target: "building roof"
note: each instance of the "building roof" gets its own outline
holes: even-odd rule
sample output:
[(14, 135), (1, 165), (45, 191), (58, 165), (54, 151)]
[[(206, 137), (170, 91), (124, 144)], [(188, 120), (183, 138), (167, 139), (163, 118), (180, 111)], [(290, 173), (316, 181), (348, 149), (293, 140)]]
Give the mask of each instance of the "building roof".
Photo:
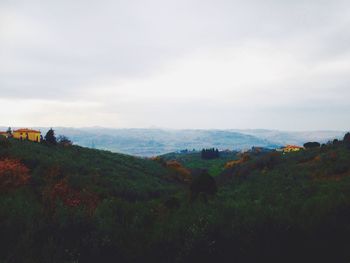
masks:
[(7, 132), (4, 132), (0, 131), (0, 134), (7, 134)]
[(304, 147), (293, 145), (285, 145), (287, 146), (283, 148), (294, 148), (303, 149)]
[(37, 133), (42, 133), (40, 131), (31, 129), (23, 128), (24, 129), (19, 129), (12, 131), (15, 132), (20, 132), (24, 133), (28, 132)]

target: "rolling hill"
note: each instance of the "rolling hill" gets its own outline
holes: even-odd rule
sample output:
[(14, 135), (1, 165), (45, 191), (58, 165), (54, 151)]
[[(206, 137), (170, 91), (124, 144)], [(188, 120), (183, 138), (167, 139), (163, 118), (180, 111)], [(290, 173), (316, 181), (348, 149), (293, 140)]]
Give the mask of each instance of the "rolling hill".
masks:
[[(81, 128), (53, 127), (57, 134), (67, 135), (75, 144), (86, 147), (112, 151), (138, 156), (148, 157), (155, 156), (186, 149), (191, 150), (193, 149), (200, 150), (204, 148), (217, 148), (221, 150), (236, 150), (249, 149), (254, 146), (270, 148), (276, 148), (282, 145), (291, 144), (301, 145), (307, 141), (314, 140), (324, 143), (333, 138), (341, 138), (345, 135), (343, 131), (322, 131), (296, 132), (258, 129), (254, 130), (182, 130), (160, 129), (115, 129), (99, 127)], [(45, 134), (49, 128), (41, 127), (35, 127), (35, 129), (39, 129)], [(1, 130), (6, 130), (8, 127), (2, 127)]]
[[(271, 141), (251, 135), (231, 131), (221, 130), (181, 130), (159, 129), (115, 129), (94, 127), (88, 128), (77, 128), (55, 127), (54, 129), (57, 135), (62, 134), (66, 135), (76, 144), (86, 147), (112, 151), (138, 156), (149, 157), (182, 150), (187, 149), (191, 150), (193, 149), (200, 150), (203, 148), (208, 148), (215, 147), (223, 150), (228, 149), (233, 150), (248, 149), (254, 146), (270, 147), (274, 148), (280, 145)], [(41, 127), (35, 127), (45, 134), (49, 128)], [(2, 129), (7, 130), (4, 126)]]
[(167, 190), (174, 186), (164, 178), (171, 177), (171, 171), (152, 161), (127, 155), (86, 148), (74, 145), (68, 147), (47, 145), (11, 139), (5, 147), (0, 147), (0, 158), (7, 158), (19, 160), (30, 169), (34, 180), (42, 181), (42, 173), (48, 174), (52, 173), (52, 176), (74, 182), (79, 188), (90, 187), (100, 193), (131, 199), (145, 198), (159, 195), (160, 191)]
[[(232, 158), (242, 158), (242, 162), (234, 162), (232, 166), (220, 171), (214, 179), (204, 171), (189, 177), (190, 181), (180, 181), (177, 169), (171, 169), (163, 159), (150, 160), (77, 146), (52, 145), (45, 143), (0, 139), (0, 262), (8, 263), (17, 262), (39, 263), (80, 262), (88, 263), (103, 262), (271, 262), (348, 262), (350, 258), (349, 246), (350, 194), (350, 134), (342, 141), (335, 141), (318, 148), (283, 154), (275, 151), (258, 154), (252, 152), (239, 156), (227, 156), (228, 160)], [(189, 154), (183, 161), (189, 165), (194, 164), (205, 168), (217, 165), (198, 160), (198, 156)]]
[(254, 145), (268, 147), (274, 147), (277, 145), (267, 140), (258, 138), (251, 135), (247, 135), (235, 132), (222, 131), (218, 130), (177, 130), (155, 129), (113, 129), (97, 128), (75, 129), (56, 128), (57, 133), (65, 134), (73, 140), (77, 144), (88, 147), (93, 147), (140, 156), (154, 156), (185, 149), (194, 149), (201, 150), (202, 148), (215, 147), (221, 149), (244, 149), (249, 148)]

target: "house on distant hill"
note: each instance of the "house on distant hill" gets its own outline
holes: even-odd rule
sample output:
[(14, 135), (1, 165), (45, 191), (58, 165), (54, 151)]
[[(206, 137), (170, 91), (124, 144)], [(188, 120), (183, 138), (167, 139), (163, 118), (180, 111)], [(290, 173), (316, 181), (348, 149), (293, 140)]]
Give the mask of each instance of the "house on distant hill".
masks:
[(282, 150), (284, 153), (289, 152), (294, 152), (299, 151), (304, 149), (304, 147), (293, 145), (288, 145), (283, 148), (282, 149)]
[(13, 139), (14, 138), (22, 140), (28, 140), (36, 142), (40, 142), (41, 140), (41, 132), (36, 130), (28, 129), (17, 129), (12, 132)]

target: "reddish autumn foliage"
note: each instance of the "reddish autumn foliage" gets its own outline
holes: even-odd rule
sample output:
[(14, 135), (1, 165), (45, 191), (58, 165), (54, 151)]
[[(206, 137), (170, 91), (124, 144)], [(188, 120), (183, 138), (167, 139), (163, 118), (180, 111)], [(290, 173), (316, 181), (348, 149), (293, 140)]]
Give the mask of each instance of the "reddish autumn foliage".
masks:
[(68, 186), (66, 180), (62, 180), (53, 186), (51, 193), (52, 199), (60, 198), (67, 206), (74, 207), (78, 206), (82, 203), (79, 197), (79, 192), (74, 190)]
[(239, 160), (235, 160), (227, 162), (225, 165), (225, 169), (233, 168), (233, 167), (237, 165), (242, 164), (250, 160), (250, 156), (247, 154), (243, 154)]
[(191, 175), (190, 171), (180, 164), (178, 161), (174, 160), (171, 160), (166, 162), (166, 166), (175, 171), (180, 175), (180, 180), (186, 182), (190, 182), (192, 178)]
[(27, 184), (30, 178), (29, 173), (29, 169), (18, 160), (14, 159), (4, 159), (0, 160), (0, 191), (7, 191), (13, 189), (14, 189)]
[(44, 198), (48, 201), (52, 209), (54, 209), (56, 204), (56, 200), (61, 200), (66, 206), (71, 207), (75, 207), (84, 206), (91, 214), (95, 210), (99, 202), (99, 199), (97, 195), (88, 191), (84, 189), (82, 190), (77, 190), (70, 187), (66, 179), (64, 179), (54, 184), (50, 187), (46, 188), (43, 194)]

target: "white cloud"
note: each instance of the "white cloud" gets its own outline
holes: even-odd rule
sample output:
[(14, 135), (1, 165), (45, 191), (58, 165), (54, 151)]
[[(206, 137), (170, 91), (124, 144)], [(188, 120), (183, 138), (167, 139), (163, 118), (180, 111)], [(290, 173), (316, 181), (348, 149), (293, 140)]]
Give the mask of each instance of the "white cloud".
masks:
[[(15, 1), (2, 1), (0, 15), (0, 89), (2, 105), (17, 109), (0, 115), (0, 123), (6, 125), (23, 124), (32, 126), (43, 125), (139, 127), (152, 125), (179, 128), (276, 128), (283, 129), (289, 126), (294, 129), (346, 129), (350, 119), (342, 112), (350, 110), (347, 101), (350, 96), (349, 84), (350, 56), (349, 42), (350, 4), (346, 1), (254, 1), (187, 1), (133, 0), (121, 2), (106, 0), (98, 3), (94, 1)], [(325, 122), (323, 116), (328, 116), (329, 120)]]

